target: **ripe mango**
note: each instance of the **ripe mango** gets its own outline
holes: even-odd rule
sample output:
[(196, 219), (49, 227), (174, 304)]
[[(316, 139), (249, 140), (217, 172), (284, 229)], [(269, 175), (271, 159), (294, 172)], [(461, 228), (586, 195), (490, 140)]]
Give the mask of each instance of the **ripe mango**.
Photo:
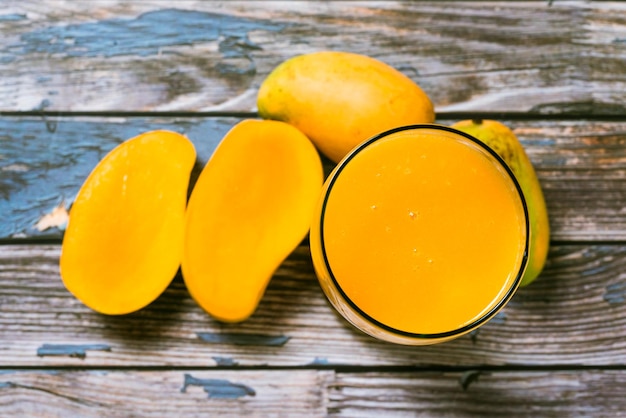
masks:
[(245, 120), (234, 126), (222, 140), (202, 171), (195, 185), (188, 204), (186, 219), (186, 231), (182, 269), (184, 280), (191, 295), (200, 306), (213, 317), (223, 322), (239, 322), (248, 318), (255, 310), (274, 272), (282, 262), (299, 244), (308, 232), (323, 182), (323, 170), (318, 152), (306, 136), (293, 126), (277, 121)]
[(63, 240), (60, 262), (60, 272), (64, 284), (70, 292), (87, 306), (100, 313), (114, 315), (130, 313), (146, 306), (164, 291), (177, 273), (182, 258), (185, 208), (190, 174), (196, 158), (194, 146), (187, 138), (177, 133), (165, 131), (151, 131), (128, 140), (115, 148), (100, 161), (83, 184), (70, 210), (69, 221)]
[(534, 169), (522, 145), (512, 131), (502, 123), (491, 120), (466, 120), (452, 124), (452, 127), (469, 134), (483, 142), (495, 151), (507, 164), (515, 176), (523, 192), (527, 205), (529, 215), (531, 238), (529, 252), (528, 266), (519, 286), (524, 286), (533, 282), (543, 269), (547, 256), (549, 247), (550, 233), (548, 214), (542, 190)]
[(347, 52), (323, 51), (297, 56), (287, 60), (274, 69), (260, 86), (257, 101), (259, 115), (263, 118), (284, 121), (296, 127), (312, 140), (318, 149), (332, 161), (339, 162), (350, 150), (363, 141), (379, 133), (399, 126), (422, 123), (432, 123), (435, 118), (433, 106), (429, 98), (420, 87), (405, 75), (388, 65), (371, 57)]

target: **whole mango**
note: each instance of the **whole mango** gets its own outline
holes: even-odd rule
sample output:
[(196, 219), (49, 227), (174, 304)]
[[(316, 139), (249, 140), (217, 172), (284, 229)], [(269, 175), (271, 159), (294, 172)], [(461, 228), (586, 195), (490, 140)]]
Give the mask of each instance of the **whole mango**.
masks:
[(262, 118), (284, 121), (298, 128), (307, 135), (321, 152), (334, 162), (339, 162), (350, 150), (363, 141), (386, 130), (405, 125), (434, 122), (435, 116), (432, 102), (420, 87), (409, 78), (389, 65), (370, 57), (354, 53), (331, 51), (323, 51), (296, 56), (287, 60), (274, 69), (260, 86), (257, 103), (259, 113)]
[(489, 120), (464, 120), (451, 126), (475, 137), (493, 149), (507, 164), (515, 176), (523, 192), (527, 205), (529, 215), (531, 238), (528, 265), (520, 285), (524, 286), (533, 282), (543, 269), (548, 254), (550, 235), (549, 220), (545, 202), (541, 187), (532, 164), (519, 140), (509, 128), (500, 122)]

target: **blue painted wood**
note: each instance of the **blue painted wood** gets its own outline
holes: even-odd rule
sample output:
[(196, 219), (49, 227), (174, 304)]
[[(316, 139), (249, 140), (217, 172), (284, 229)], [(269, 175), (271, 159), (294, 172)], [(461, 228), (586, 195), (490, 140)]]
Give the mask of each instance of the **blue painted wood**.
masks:
[(9, 13), (7, 14), (0, 14), (0, 22), (12, 22), (25, 20), (27, 19), (27, 15), (26, 14), (16, 13)]
[(622, 276), (618, 282), (612, 283), (607, 286), (605, 294), (603, 296), (604, 300), (611, 304), (622, 304), (626, 303), (626, 275), (622, 275)]
[(192, 177), (196, 178), (202, 168), (225, 133), (240, 119), (236, 118), (197, 118), (177, 119), (135, 118), (104, 121), (100, 119), (28, 118), (0, 117), (0, 220), (0, 238), (32, 237), (41, 236), (61, 238), (62, 230), (55, 229), (39, 231), (34, 227), (40, 218), (63, 202), (69, 208), (80, 187), (93, 168), (109, 151), (125, 140), (150, 130), (166, 129), (181, 133), (189, 137), (195, 145), (198, 157)]
[(204, 342), (218, 344), (226, 344), (252, 346), (283, 346), (289, 341), (290, 337), (282, 335), (274, 336), (276, 335), (254, 334), (202, 332), (197, 334), (198, 338)]
[(106, 344), (44, 344), (37, 349), (37, 356), (41, 357), (50, 356), (65, 356), (81, 358), (85, 358), (87, 354), (87, 351), (111, 351), (111, 347)]
[(207, 394), (209, 398), (221, 398), (234, 399), (247, 396), (255, 396), (256, 394), (255, 390), (249, 386), (240, 383), (236, 383), (223, 379), (205, 379), (193, 377), (191, 374), (184, 374), (184, 383), (181, 392), (186, 392), (188, 386), (201, 386)]
[(233, 366), (237, 366), (239, 363), (237, 361), (230, 357), (212, 356), (213, 360), (215, 361), (217, 366), (228, 366), (232, 367)]
[[(343, 328), (322, 300), (304, 247), (279, 270), (257, 315), (244, 324), (228, 325), (211, 321), (189, 298), (179, 277), (160, 299), (138, 314), (116, 318), (103, 317), (82, 306), (64, 290), (58, 278), (58, 246), (0, 246), (0, 329), (5, 376), (0, 379), (0, 403), (8, 415), (129, 415), (147, 407), (146, 415), (273, 414), (284, 404), (299, 405), (311, 416), (340, 416), (427, 413), (514, 415), (522, 413), (618, 416), (624, 411), (624, 358), (626, 199), (626, 125), (596, 123), (592, 129), (554, 119), (550, 122), (517, 123), (523, 144), (528, 147), (544, 184), (556, 240), (542, 278), (517, 294), (508, 309), (480, 332), (449, 345), (419, 349), (379, 345)], [(252, 110), (255, 88), (269, 70), (292, 54), (327, 48), (369, 53), (392, 64), (423, 85), (439, 105), (449, 111), (526, 111), (530, 114), (615, 115), (613, 122), (625, 114), (623, 8), (618, 2), (601, 4), (545, 2), (492, 3), (488, 2), (324, 2), (269, 2), (177, 2), (175, 8), (159, 2), (107, 2), (106, 6), (65, 2), (63, 8), (47, 2), (9, 1), (7, 11), (0, 10), (0, 106), (4, 110), (89, 110), (204, 109), (229, 103), (228, 109)], [(82, 181), (103, 155), (125, 139), (150, 129), (169, 129), (188, 134), (198, 149), (197, 173), (225, 132), (241, 118), (69, 118), (0, 116), (0, 240), (11, 243), (11, 237), (61, 237), (61, 228), (39, 232), (33, 228), (38, 218), (63, 202), (68, 209)], [(312, 372), (334, 368), (332, 386), (317, 380)], [(78, 367), (55, 376), (54, 366)], [(110, 350), (105, 356), (87, 355), (88, 350)], [(257, 341), (242, 340), (243, 333), (257, 333)], [(129, 370), (92, 370), (105, 365)], [(141, 366), (156, 366), (156, 370), (136, 371)], [(351, 366), (361, 367), (357, 373), (344, 373)], [(297, 380), (303, 369), (309, 378)], [(25, 369), (14, 373), (12, 363)], [(218, 4), (224, 14), (210, 10)], [(277, 372), (277, 366), (296, 366)]]
[[(216, 146), (229, 129), (248, 115), (228, 117), (55, 117), (43, 113), (39, 116), (0, 116), (0, 239), (4, 242), (19, 238), (49, 239), (60, 240), (63, 226), (40, 231), (36, 227), (39, 220), (60, 205), (68, 209), (85, 179), (104, 155), (123, 141), (146, 131), (160, 129), (168, 129), (187, 135), (196, 147), (198, 158), (191, 177), (191, 187)], [(514, 128), (537, 170), (545, 193), (550, 217), (553, 238), (558, 241), (570, 239), (585, 240), (626, 240), (626, 162), (626, 139), (622, 134), (626, 126), (624, 122), (564, 122), (532, 121), (503, 121)], [(333, 167), (327, 160), (325, 167), (327, 173)], [(455, 120), (438, 120), (443, 124), (451, 124)]]
[(623, 41), (626, 37), (619, 7), (572, 2), (549, 8), (531, 1), (511, 4), (488, 2), (333, 2), (301, 1), (284, 3), (256, 1), (240, 2), (129, 2), (120, 0), (94, 5), (84, 2), (61, 8), (52, 3), (11, 2), (11, 10), (0, 16), (0, 64), (4, 64), (0, 81), (0, 108), (4, 110), (31, 110), (46, 98), (55, 110), (95, 110), (104, 111), (162, 109), (204, 110), (223, 105), (231, 110), (250, 111), (254, 106), (254, 94), (263, 78), (277, 65), (296, 54), (324, 50), (345, 50), (374, 56), (401, 70), (424, 88), (440, 111), (516, 111), (538, 113), (623, 115), (626, 111), (622, 74), (626, 72), (623, 56)]
[[(192, 45), (218, 41), (220, 50), (226, 57), (239, 56), (246, 56), (246, 51), (261, 48), (250, 41), (248, 33), (252, 31), (281, 31), (287, 25), (260, 19), (253, 19), (203, 11), (166, 8), (147, 12), (131, 18), (116, 18), (71, 24), (53, 24), (21, 33), (18, 42), (4, 47), (3, 52), (8, 63), (21, 56), (36, 53), (42, 53), (64, 57), (84, 57), (145, 56), (157, 55), (165, 48)], [(13, 21), (27, 19), (26, 15), (18, 14), (0, 15), (0, 21)]]
[[(5, 245), (0, 247), (0, 367), (97, 367), (106, 366), (231, 368), (245, 371), (252, 367), (275, 368), (279, 367), (331, 369), (344, 366), (373, 367), (507, 367), (604, 367), (624, 364), (626, 353), (626, 302), (616, 299), (606, 300), (606, 290), (619, 292), (626, 268), (626, 245), (568, 244), (552, 246), (546, 268), (533, 284), (519, 290), (500, 316), (482, 327), (477, 334), (463, 337), (445, 344), (418, 348), (381, 343), (359, 332), (343, 320), (328, 303), (315, 278), (308, 248), (304, 243), (286, 260), (273, 277), (255, 313), (245, 322), (234, 324), (222, 323), (208, 316), (190, 296), (181, 277), (177, 277), (159, 298), (142, 310), (128, 315), (114, 316), (102, 315), (86, 307), (64, 288), (58, 272), (59, 245)], [(110, 352), (90, 352), (82, 359), (65, 355), (37, 357), (36, 350), (44, 344), (104, 344), (112, 347)], [(242, 335), (261, 335), (263, 339), (276, 336), (291, 337), (285, 345), (240, 344)], [(206, 333), (219, 339), (215, 344), (199, 339), (197, 333)], [(235, 338), (222, 338), (231, 333)], [(242, 260), (251, 255), (242, 253)]]

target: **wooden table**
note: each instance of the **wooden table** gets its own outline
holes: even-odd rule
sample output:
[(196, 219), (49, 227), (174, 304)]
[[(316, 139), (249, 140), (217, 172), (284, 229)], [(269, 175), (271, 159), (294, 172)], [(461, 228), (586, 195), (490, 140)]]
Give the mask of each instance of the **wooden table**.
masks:
[[(626, 416), (626, 3), (611, 2), (513, 2), (305, 1), (280, 2), (120, 1), (36, 1), (2, 0), (0, 11), (0, 416), (89, 417), (162, 416), (507, 416)], [(535, 165), (546, 196), (553, 231), (548, 264), (536, 283), (520, 290), (503, 312), (479, 331), (445, 344), (426, 347), (405, 347), (378, 342), (350, 328), (328, 305), (316, 281), (306, 241), (279, 267), (254, 317), (241, 324), (222, 324), (210, 318), (190, 298), (180, 277), (149, 307), (129, 316), (109, 317), (91, 312), (64, 289), (57, 269), (63, 227), (56, 227), (86, 176), (102, 156), (120, 142), (149, 129), (171, 129), (185, 134), (196, 144), (200, 168), (228, 129), (241, 119), (255, 117), (256, 90), (268, 72), (289, 56), (323, 49), (346, 50), (371, 55), (398, 68), (422, 86), (436, 105), (438, 123), (449, 124), (465, 118), (495, 118), (513, 127)]]

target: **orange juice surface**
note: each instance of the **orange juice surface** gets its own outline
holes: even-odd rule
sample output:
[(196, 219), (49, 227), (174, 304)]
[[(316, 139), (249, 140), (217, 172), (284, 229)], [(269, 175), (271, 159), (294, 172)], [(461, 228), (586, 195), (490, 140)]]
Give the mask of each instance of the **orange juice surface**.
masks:
[(364, 315), (386, 327), (405, 333), (420, 334), (448, 333), (472, 324), (494, 308), (512, 289), (521, 273), (526, 245), (526, 220), (523, 203), (515, 184), (507, 172), (485, 149), (468, 139), (458, 140), (459, 135), (445, 130), (427, 129), (397, 132), (372, 142), (355, 154), (335, 175), (325, 197), (321, 220), (321, 240), (328, 270), (345, 298)]

